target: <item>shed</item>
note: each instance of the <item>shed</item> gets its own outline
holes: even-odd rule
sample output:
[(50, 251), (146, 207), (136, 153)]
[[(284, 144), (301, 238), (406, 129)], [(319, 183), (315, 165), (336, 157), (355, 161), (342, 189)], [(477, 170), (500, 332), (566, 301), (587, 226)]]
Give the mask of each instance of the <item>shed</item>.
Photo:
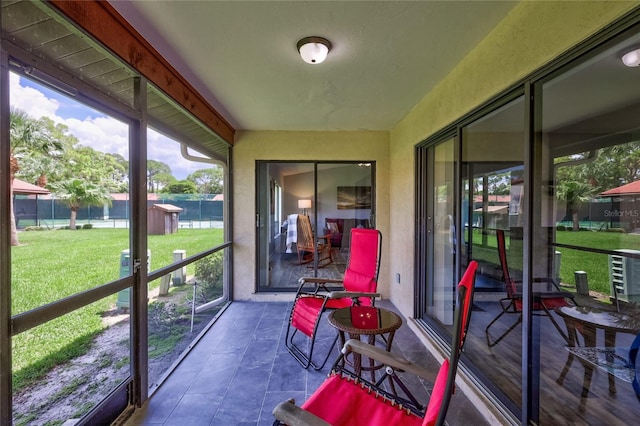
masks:
[(176, 233), (179, 225), (179, 215), (183, 210), (182, 208), (169, 204), (152, 204), (148, 210), (148, 233), (151, 235), (162, 235)]

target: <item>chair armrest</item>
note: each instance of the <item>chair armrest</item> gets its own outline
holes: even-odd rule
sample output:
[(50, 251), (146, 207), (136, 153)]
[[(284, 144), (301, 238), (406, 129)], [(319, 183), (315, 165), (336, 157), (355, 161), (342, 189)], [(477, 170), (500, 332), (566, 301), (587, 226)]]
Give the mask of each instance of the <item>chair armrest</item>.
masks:
[(345, 356), (351, 352), (355, 352), (378, 362), (396, 369), (414, 374), (428, 380), (433, 380), (433, 372), (428, 370), (421, 366), (413, 363), (405, 358), (389, 352), (382, 348), (374, 346), (356, 339), (349, 339), (343, 347), (342, 352)]
[(286, 401), (277, 405), (272, 412), (276, 419), (290, 426), (331, 426), (331, 425), (315, 415), (300, 408), (290, 401)]
[(382, 295), (378, 293), (362, 292), (338, 291), (333, 291), (328, 293), (327, 297), (334, 299), (345, 298), (358, 298), (363, 297), (378, 298)]
[(321, 284), (332, 283), (338, 284), (343, 283), (343, 279), (334, 279), (318, 277), (302, 277), (297, 281), (301, 284), (307, 283), (316, 284)]

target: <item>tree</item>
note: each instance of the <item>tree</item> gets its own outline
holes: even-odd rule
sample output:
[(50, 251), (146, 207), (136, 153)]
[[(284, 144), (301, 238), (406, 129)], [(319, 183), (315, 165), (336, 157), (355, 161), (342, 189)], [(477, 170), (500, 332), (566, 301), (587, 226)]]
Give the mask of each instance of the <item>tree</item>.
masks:
[(591, 161), (581, 162), (588, 159), (585, 153), (555, 158), (556, 165), (565, 163), (562, 167), (558, 167), (556, 178), (557, 182), (571, 181), (580, 182), (587, 182), (599, 192), (605, 191), (640, 179), (640, 141), (627, 143), (603, 148), (598, 150), (596, 155)]
[(178, 181), (177, 180), (172, 174), (163, 173), (159, 173), (154, 176), (154, 180), (157, 188), (158, 188), (158, 192), (162, 192), (163, 188), (167, 188), (170, 185)]
[(34, 152), (22, 160), (21, 167), (18, 177), (26, 181), (45, 187), (48, 182), (55, 184), (62, 181), (73, 179), (85, 179), (99, 186), (104, 186), (112, 192), (126, 192), (128, 188), (128, 163), (121, 154), (104, 153), (89, 147), (80, 145), (78, 139), (69, 133), (69, 128), (65, 125), (57, 123), (46, 117), (42, 117), (41, 120), (47, 128), (51, 136), (62, 145), (62, 151), (55, 153), (40, 153)]
[(111, 180), (112, 186), (115, 190), (115, 192), (123, 193), (128, 192), (129, 188), (129, 163), (121, 154), (108, 153), (104, 155), (106, 155), (109, 160), (109, 163), (114, 165), (111, 176), (108, 178)]
[(507, 173), (492, 174), (487, 177), (488, 185), (488, 194), (493, 195), (509, 195), (511, 187), (511, 172), (505, 172)]
[(92, 183), (97, 186), (103, 187), (114, 193), (121, 185), (122, 181), (120, 177), (126, 172), (113, 156), (97, 151), (91, 147), (81, 146), (74, 146), (66, 152), (63, 160), (65, 165), (61, 173), (56, 180), (59, 182), (75, 179), (81, 179)]
[(59, 140), (53, 138), (44, 120), (37, 120), (29, 117), (27, 113), (18, 109), (12, 107), (10, 111), (10, 174), (9, 178), (10, 190), (10, 222), (11, 244), (13, 247), (19, 245), (13, 206), (13, 194), (12, 189), (14, 180), (20, 168), (20, 163), (23, 159), (40, 154), (46, 154), (52, 156), (62, 150), (62, 145)]
[(76, 229), (76, 220), (78, 208), (89, 206), (103, 206), (104, 204), (111, 205), (111, 199), (108, 190), (85, 180), (77, 179), (66, 180), (55, 185), (54, 190), (56, 197), (69, 207), (71, 211), (69, 227), (72, 231)]
[(76, 137), (70, 134), (68, 126), (58, 123), (54, 123), (49, 117), (42, 117), (38, 120), (47, 128), (48, 132), (53, 139), (59, 143), (62, 149), (57, 152), (33, 152), (28, 156), (22, 159), (20, 170), (16, 176), (26, 181), (34, 183), (39, 186), (46, 187), (49, 181), (56, 182), (64, 179), (65, 172), (73, 162), (69, 157), (73, 152), (78, 141)]
[(567, 209), (571, 212), (573, 225), (573, 231), (579, 231), (579, 210), (581, 206), (592, 198), (596, 190), (592, 185), (587, 182), (573, 181), (558, 182), (557, 189), (558, 198), (566, 200), (567, 204)]
[(170, 167), (166, 164), (162, 162), (154, 160), (147, 160), (147, 173), (148, 189), (149, 193), (159, 192), (160, 188), (160, 182), (156, 178), (156, 176), (161, 175), (172, 175)]
[(186, 180), (181, 180), (170, 184), (161, 191), (172, 194), (198, 194), (196, 186), (193, 182)]
[(214, 167), (212, 168), (198, 170), (187, 176), (187, 180), (194, 182), (199, 193), (204, 194), (216, 194), (223, 193), (224, 181), (224, 176), (223, 169), (218, 167)]

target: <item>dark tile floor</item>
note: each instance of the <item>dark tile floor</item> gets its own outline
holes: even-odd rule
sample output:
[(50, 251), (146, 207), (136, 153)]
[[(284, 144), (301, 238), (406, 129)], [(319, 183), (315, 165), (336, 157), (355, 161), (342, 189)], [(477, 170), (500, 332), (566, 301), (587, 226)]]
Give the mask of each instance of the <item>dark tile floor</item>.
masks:
[[(280, 302), (233, 302), (178, 367), (157, 390), (142, 408), (135, 412), (125, 425), (271, 425), (274, 419), (270, 411), (280, 402), (293, 397), (299, 403), (304, 401), (323, 381), (337, 352), (335, 347), (326, 367), (322, 371), (304, 370), (283, 347), (290, 303)], [(396, 332), (392, 350), (433, 370), (435, 375), (438, 365), (434, 358), (428, 354), (408, 326), (404, 325)], [(462, 393), (458, 392), (453, 397), (447, 420), (448, 425), (483, 425), (488, 424), (477, 410)], [(326, 323), (320, 338), (320, 352), (331, 344), (334, 330)], [(380, 301), (379, 306), (396, 310), (389, 301)], [(425, 387), (431, 384), (421, 382)]]

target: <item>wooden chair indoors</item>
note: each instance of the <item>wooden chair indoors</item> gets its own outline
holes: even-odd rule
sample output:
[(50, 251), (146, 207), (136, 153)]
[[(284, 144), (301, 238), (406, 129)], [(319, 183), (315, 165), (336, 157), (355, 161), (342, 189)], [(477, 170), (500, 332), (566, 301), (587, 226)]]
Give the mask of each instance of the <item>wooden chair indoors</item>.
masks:
[(317, 252), (317, 267), (323, 267), (333, 263), (333, 256), (330, 237), (330, 233), (316, 238), (313, 232), (309, 216), (305, 215), (298, 215), (297, 224), (297, 242), (296, 244), (299, 264), (306, 264), (314, 261), (314, 257)]
[[(500, 262), (507, 296), (499, 300), (501, 311), (485, 328), (486, 339), (489, 347), (494, 346), (510, 333), (516, 326), (522, 322), (523, 295), (522, 292), (522, 281), (517, 281), (512, 278), (509, 269), (507, 261), (507, 255), (504, 230), (496, 230), (497, 243)], [(549, 311), (562, 306), (577, 305), (575, 301), (575, 296), (570, 292), (561, 291), (555, 281), (550, 278), (544, 278), (540, 279), (534, 279), (534, 285), (538, 286), (543, 283), (546, 283), (546, 289), (535, 290), (532, 295), (533, 301), (533, 310), (535, 315), (540, 315), (547, 316), (565, 341), (569, 342), (567, 334), (559, 325), (552, 315)], [(489, 330), (504, 314), (514, 314), (518, 315), (518, 319), (505, 331), (492, 342)]]
[[(435, 379), (432, 391), (425, 409), (424, 398), (414, 396), (406, 385), (410, 376), (417, 376), (429, 382), (433, 377), (433, 372), (381, 348), (353, 339), (346, 342), (329, 376), (302, 406), (296, 406), (294, 400), (286, 401), (278, 405), (273, 411), (276, 421), (274, 425), (315, 425), (351, 426), (355, 425), (382, 426), (394, 425), (413, 426), (443, 425), (453, 393), (458, 364), (472, 312), (475, 273), (477, 268), (477, 262), (471, 261), (458, 287), (458, 296), (455, 308), (451, 353), (449, 359), (445, 359), (440, 368)], [(381, 363), (385, 374), (374, 384), (356, 375), (348, 366), (342, 366), (342, 358), (351, 353), (357, 353)], [(380, 386), (389, 380), (398, 385), (402, 391), (401, 395)]]

